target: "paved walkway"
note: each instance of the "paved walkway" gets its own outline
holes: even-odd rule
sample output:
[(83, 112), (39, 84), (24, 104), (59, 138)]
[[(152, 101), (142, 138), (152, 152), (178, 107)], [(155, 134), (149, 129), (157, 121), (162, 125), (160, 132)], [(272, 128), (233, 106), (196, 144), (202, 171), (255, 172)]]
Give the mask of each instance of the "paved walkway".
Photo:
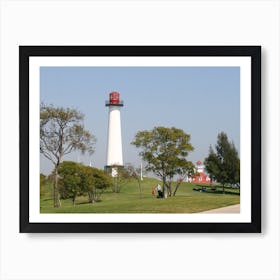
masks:
[(240, 213), (240, 204), (236, 204), (238, 205), (234, 205), (226, 207), (219, 208), (206, 211), (200, 212), (201, 213)]

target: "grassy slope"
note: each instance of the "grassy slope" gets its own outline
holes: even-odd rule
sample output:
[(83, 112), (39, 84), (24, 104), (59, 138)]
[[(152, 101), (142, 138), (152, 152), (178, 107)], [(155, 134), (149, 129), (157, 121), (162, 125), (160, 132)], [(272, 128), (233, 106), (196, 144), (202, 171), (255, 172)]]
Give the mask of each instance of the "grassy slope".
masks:
[(227, 189), (227, 194), (222, 194), (219, 188), (216, 192), (199, 192), (191, 190), (195, 187), (200, 187), (197, 184), (183, 183), (180, 186), (175, 197), (171, 197), (167, 199), (158, 199), (152, 196), (151, 191), (159, 181), (151, 178), (145, 178), (142, 182), (142, 198), (140, 195), (137, 181), (133, 181), (122, 187), (121, 193), (114, 193), (110, 190), (107, 190), (101, 197), (102, 201), (97, 203), (88, 203), (88, 196), (77, 198), (76, 206), (72, 206), (72, 203), (70, 199), (60, 201), (62, 202), (62, 208), (54, 208), (52, 198), (52, 185), (45, 185), (43, 188), (44, 191), (41, 197), (41, 213), (193, 213), (240, 203), (240, 197), (235, 190)]

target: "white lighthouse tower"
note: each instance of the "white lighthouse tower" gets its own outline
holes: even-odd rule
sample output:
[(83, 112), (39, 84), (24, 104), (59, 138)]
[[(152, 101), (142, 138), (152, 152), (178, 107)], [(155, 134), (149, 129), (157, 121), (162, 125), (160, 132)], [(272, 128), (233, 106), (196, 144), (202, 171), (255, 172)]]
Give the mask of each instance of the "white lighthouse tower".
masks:
[(107, 149), (107, 160), (106, 169), (112, 172), (112, 176), (116, 175), (116, 169), (112, 167), (123, 166), (122, 144), (121, 129), (121, 124), (120, 109), (123, 105), (123, 101), (120, 100), (120, 94), (117, 92), (111, 92), (109, 95), (109, 101), (106, 101), (106, 104), (109, 108), (108, 134)]

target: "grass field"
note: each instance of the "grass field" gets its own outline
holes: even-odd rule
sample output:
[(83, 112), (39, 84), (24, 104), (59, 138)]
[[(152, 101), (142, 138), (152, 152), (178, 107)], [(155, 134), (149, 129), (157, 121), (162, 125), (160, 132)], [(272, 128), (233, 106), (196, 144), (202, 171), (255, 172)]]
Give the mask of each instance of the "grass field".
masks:
[(237, 190), (226, 188), (226, 193), (222, 194), (222, 188), (218, 187), (215, 192), (211, 190), (204, 192), (192, 191), (196, 187), (201, 188), (202, 185), (184, 182), (180, 186), (175, 197), (170, 197), (166, 199), (158, 199), (150, 193), (159, 181), (152, 178), (144, 178), (141, 184), (142, 188), (142, 195), (140, 195), (138, 183), (135, 181), (130, 182), (123, 186), (120, 193), (113, 193), (111, 189), (108, 189), (101, 197), (101, 201), (96, 203), (89, 203), (87, 196), (77, 198), (75, 207), (72, 203), (71, 199), (61, 200), (62, 207), (58, 208), (53, 208), (52, 188), (52, 184), (47, 184), (42, 187), (43, 191), (41, 195), (40, 203), (41, 213), (194, 213), (217, 208), (223, 207), (240, 203), (240, 197)]

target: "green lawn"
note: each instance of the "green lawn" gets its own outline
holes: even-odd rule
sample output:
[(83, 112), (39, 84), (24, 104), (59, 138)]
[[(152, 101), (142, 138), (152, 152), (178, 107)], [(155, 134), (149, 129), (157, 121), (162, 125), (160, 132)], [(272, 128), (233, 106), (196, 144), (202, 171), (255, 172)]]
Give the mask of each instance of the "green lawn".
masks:
[(101, 201), (93, 204), (88, 202), (88, 197), (86, 196), (77, 198), (75, 207), (72, 203), (71, 199), (61, 200), (62, 207), (58, 208), (53, 208), (52, 191), (52, 185), (49, 184), (42, 187), (43, 191), (40, 202), (41, 209), (41, 213), (194, 213), (236, 204), (240, 204), (240, 197), (237, 190), (226, 188), (226, 193), (223, 194), (220, 187), (217, 188), (215, 192), (211, 191), (201, 192), (193, 191), (194, 186), (199, 188), (203, 185), (187, 183), (182, 183), (179, 188), (175, 197), (170, 197), (166, 199), (158, 199), (152, 195), (151, 191), (159, 181), (151, 178), (144, 178), (141, 184), (142, 186), (142, 197), (140, 194), (137, 181), (130, 182), (123, 186), (120, 193), (113, 193), (111, 189), (108, 189), (101, 197)]

